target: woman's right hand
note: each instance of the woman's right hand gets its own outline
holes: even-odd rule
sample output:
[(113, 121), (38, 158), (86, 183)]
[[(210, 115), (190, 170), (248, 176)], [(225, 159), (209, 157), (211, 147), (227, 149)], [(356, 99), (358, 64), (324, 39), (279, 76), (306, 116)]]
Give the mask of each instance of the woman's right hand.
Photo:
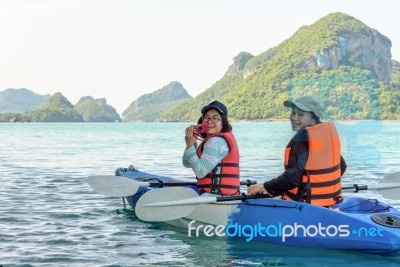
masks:
[(193, 126), (195, 125), (191, 125), (185, 129), (185, 136), (186, 148), (189, 148), (195, 145), (197, 139), (196, 138), (193, 134)]

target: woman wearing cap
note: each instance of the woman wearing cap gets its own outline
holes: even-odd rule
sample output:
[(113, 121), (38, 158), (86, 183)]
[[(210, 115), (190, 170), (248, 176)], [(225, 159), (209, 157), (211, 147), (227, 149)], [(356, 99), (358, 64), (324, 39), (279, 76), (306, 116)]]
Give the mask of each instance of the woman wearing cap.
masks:
[(232, 133), (232, 127), (227, 119), (228, 111), (224, 104), (218, 101), (213, 101), (208, 105), (204, 106), (201, 111), (202, 115), (198, 120), (198, 124), (206, 123), (208, 129), (206, 133), (201, 134), (201, 137), (204, 138), (198, 146), (196, 142), (196, 132), (193, 124), (185, 129), (185, 136), (186, 148), (184, 152), (182, 160), (185, 167), (192, 168), (196, 176), (197, 182), (197, 188), (199, 193), (208, 192), (224, 195), (236, 195), (240, 193), (239, 150), (235, 139)]
[(297, 132), (287, 145), (284, 157), (284, 163), (285, 171), (279, 176), (261, 185), (253, 185), (248, 188), (248, 194), (267, 194), (272, 197), (281, 195), (283, 199), (292, 200), (309, 203), (326, 207), (331, 207), (341, 200), (341, 177), (345, 171), (347, 166), (340, 152), (340, 140), (335, 125), (331, 122), (319, 122), (323, 112), (323, 106), (317, 99), (312, 96), (305, 96), (293, 101), (285, 101), (283, 105), (292, 109), (290, 119), (292, 130)]

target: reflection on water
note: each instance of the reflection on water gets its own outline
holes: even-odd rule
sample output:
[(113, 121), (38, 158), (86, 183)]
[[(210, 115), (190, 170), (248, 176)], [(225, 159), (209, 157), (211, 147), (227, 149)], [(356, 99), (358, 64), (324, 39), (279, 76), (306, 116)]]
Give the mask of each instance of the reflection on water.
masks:
[[(378, 266), (399, 266), (400, 262), (400, 257), (389, 257), (365, 254), (361, 253), (348, 251), (301, 248), (283, 246), (258, 242), (246, 242), (241, 239), (229, 239), (225, 237), (188, 236), (187, 229), (178, 228), (161, 223), (145, 223), (148, 229), (163, 233), (161, 235), (170, 241), (183, 242), (174, 252), (186, 258), (185, 266), (293, 266), (307, 266), (314, 267), (324, 266), (328, 267), (343, 266), (369, 266), (373, 267)], [(123, 214), (126, 219), (134, 221), (138, 220), (133, 211), (129, 209), (122, 210), (117, 210), (117, 214)], [(153, 264), (168, 264), (172, 263), (169, 258), (161, 260), (153, 259)], [(173, 264), (181, 264), (184, 262), (174, 259)]]
[[(188, 237), (186, 232), (170, 226), (140, 222), (134, 215), (115, 211), (123, 207), (121, 199), (105, 197), (92, 191), (85, 179), (90, 175), (112, 175), (116, 168), (134, 165), (140, 170), (177, 178), (193, 178), (192, 170), (182, 167), (181, 158), (184, 147), (184, 129), (188, 123), (66, 123), (56, 124), (46, 123), (0, 124), (0, 150), (2, 183), (0, 213), (0, 265), (23, 266), (155, 266), (348, 266), (400, 266), (399, 258), (389, 258), (348, 252), (292, 248), (240, 240), (229, 240), (222, 238)], [(345, 185), (377, 183), (387, 174), (399, 171), (400, 145), (400, 122), (367, 122), (355, 126), (339, 126), (344, 154), (349, 166), (343, 180)], [(240, 147), (242, 179), (251, 179), (262, 182), (279, 174), (283, 167), (283, 149), (293, 134), (287, 122), (268, 123), (233, 123), (234, 131)], [(375, 189), (358, 193), (362, 196), (374, 198), (400, 208), (400, 201), (384, 199)]]

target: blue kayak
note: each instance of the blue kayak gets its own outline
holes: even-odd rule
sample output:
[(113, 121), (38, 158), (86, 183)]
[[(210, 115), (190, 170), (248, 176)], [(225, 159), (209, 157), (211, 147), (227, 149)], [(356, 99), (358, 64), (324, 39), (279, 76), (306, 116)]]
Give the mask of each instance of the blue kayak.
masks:
[[(366, 253), (395, 256), (400, 256), (400, 212), (396, 209), (375, 199), (356, 197), (347, 197), (333, 209), (298, 202), (264, 198), (254, 199), (248, 199), (244, 201), (231, 201), (197, 205), (193, 212), (186, 216), (165, 222), (172, 225), (188, 229), (188, 235), (194, 235), (200, 232), (204, 235), (217, 235), (243, 239), (247, 242), (257, 241), (296, 247), (350, 250)], [(158, 182), (167, 183), (172, 182), (172, 178), (150, 174), (133, 169), (119, 168), (115, 171), (117, 176), (123, 176), (138, 182)], [(130, 206), (134, 209), (139, 199), (147, 192), (151, 190), (163, 190), (156, 187), (140, 187), (137, 193), (126, 198)], [(196, 195), (200, 199), (204, 196)], [(205, 225), (209, 225), (206, 232)]]

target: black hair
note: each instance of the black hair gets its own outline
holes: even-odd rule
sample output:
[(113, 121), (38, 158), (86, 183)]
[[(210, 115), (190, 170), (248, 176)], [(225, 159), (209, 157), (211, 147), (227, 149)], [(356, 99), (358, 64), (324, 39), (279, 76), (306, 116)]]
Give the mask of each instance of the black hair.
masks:
[(319, 118), (315, 113), (311, 111), (310, 113), (311, 113), (312, 120), (313, 118), (315, 120), (317, 124), (321, 122), (320, 120), (320, 116)]

